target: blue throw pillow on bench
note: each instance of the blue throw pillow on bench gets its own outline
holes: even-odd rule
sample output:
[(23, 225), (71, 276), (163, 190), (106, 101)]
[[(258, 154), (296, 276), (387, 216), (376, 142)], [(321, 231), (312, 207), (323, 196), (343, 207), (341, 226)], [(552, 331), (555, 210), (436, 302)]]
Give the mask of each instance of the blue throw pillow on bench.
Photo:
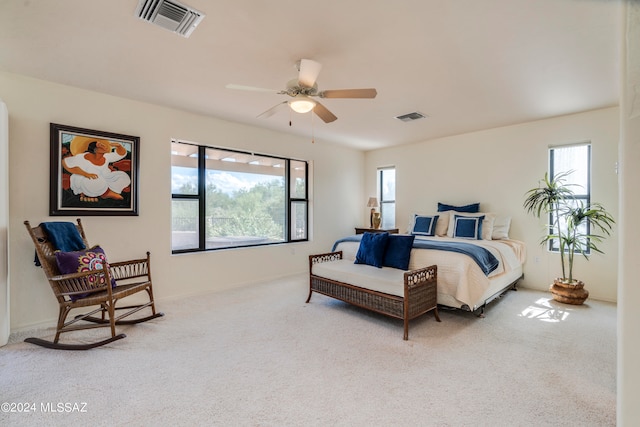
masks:
[(414, 235), (402, 235), (390, 234), (383, 260), (383, 266), (395, 268), (407, 271), (409, 268), (410, 257), (411, 251), (415, 237)]
[(375, 233), (365, 232), (362, 237), (355, 261), (356, 264), (365, 264), (374, 266), (380, 268), (383, 266), (383, 260), (389, 237), (389, 233), (385, 232), (379, 233)]

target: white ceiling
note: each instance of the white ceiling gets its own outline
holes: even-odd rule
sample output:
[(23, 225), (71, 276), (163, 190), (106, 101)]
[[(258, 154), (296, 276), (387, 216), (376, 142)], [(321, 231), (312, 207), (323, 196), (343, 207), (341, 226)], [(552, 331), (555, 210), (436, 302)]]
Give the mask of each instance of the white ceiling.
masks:
[[(618, 105), (621, 10), (621, 0), (214, 0), (179, 0), (207, 15), (189, 39), (134, 17), (138, 0), (0, 0), (0, 70), (286, 132), (333, 141), (366, 150)], [(321, 102), (339, 118), (328, 125), (310, 114), (289, 113), (286, 108), (267, 119), (255, 117), (285, 99), (286, 95), (225, 89), (228, 83), (283, 90), (287, 81), (298, 76), (294, 63), (301, 58), (313, 59), (324, 65), (317, 81), (320, 90), (375, 87), (379, 95), (374, 99), (325, 99)], [(416, 110), (430, 117), (406, 123), (393, 118)]]

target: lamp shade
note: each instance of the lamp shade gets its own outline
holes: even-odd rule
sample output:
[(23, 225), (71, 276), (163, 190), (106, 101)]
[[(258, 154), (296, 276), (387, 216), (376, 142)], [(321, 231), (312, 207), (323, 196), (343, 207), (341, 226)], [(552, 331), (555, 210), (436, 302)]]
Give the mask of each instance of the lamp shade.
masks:
[(296, 95), (296, 97), (288, 102), (292, 110), (299, 113), (306, 113), (312, 110), (316, 105), (315, 101), (304, 95)]
[(377, 207), (379, 206), (378, 201), (379, 200), (375, 197), (370, 197), (367, 204), (367, 207)]

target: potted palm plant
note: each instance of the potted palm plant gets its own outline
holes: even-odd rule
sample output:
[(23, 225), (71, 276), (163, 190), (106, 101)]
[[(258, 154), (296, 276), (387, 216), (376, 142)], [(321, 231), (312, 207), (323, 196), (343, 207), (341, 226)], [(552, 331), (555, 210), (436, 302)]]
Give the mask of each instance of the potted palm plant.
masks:
[(546, 226), (547, 233), (540, 242), (542, 246), (550, 241), (557, 241), (562, 271), (562, 277), (556, 278), (550, 288), (551, 293), (556, 301), (572, 304), (582, 304), (588, 297), (589, 293), (584, 287), (584, 282), (574, 278), (573, 271), (575, 255), (583, 255), (586, 260), (591, 252), (604, 253), (597, 247), (610, 233), (615, 220), (600, 203), (585, 204), (582, 200), (576, 198), (573, 190), (574, 184), (566, 184), (566, 177), (573, 172), (569, 171), (550, 177), (546, 172), (538, 187), (527, 191), (524, 208), (538, 218), (542, 216), (551, 214), (552, 222)]

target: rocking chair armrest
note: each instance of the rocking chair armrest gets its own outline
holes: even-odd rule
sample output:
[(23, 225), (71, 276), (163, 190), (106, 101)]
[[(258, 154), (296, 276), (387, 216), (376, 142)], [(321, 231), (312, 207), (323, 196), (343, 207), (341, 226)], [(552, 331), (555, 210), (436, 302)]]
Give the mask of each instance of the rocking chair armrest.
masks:
[(108, 269), (105, 268), (101, 270), (94, 270), (67, 274), (63, 274), (51, 277), (48, 279), (56, 295), (61, 296), (67, 296), (92, 293), (111, 289), (111, 275)]
[[(79, 272), (74, 273), (62, 274), (54, 276), (48, 278), (48, 280), (56, 282), (60, 282), (65, 280), (69, 280), (78, 279), (91, 276), (105, 276), (105, 270), (101, 269), (102, 270), (95, 270)], [(108, 270), (106, 270), (106, 273), (110, 275)]]
[(146, 276), (147, 278), (150, 274), (150, 265), (149, 253), (147, 253), (148, 257), (146, 258), (110, 263), (110, 268), (111, 276), (116, 280), (123, 280)]
[(128, 265), (135, 264), (146, 264), (148, 259), (144, 258), (142, 259), (131, 260), (115, 262), (110, 262), (109, 264), (111, 268), (117, 268)]

